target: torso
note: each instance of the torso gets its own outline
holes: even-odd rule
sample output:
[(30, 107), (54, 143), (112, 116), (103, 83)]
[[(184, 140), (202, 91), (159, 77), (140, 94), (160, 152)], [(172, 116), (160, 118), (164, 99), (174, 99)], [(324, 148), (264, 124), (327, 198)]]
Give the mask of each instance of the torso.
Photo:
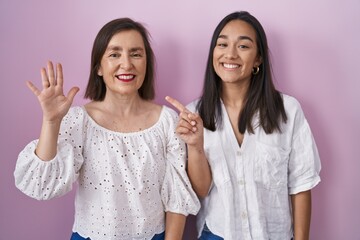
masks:
[(227, 106), (225, 106), (228, 115), (232, 126), (233, 131), (239, 145), (240, 147), (243, 141), (244, 135), (241, 133), (240, 132), (238, 126), (239, 116), (240, 112), (239, 108), (235, 108)]

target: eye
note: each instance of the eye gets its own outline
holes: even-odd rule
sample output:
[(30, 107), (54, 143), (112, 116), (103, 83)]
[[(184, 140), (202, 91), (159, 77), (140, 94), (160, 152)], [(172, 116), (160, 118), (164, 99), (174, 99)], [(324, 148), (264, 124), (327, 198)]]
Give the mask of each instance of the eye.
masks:
[(223, 48), (227, 47), (227, 44), (225, 43), (217, 43), (217, 45), (218, 47)]
[(109, 57), (113, 58), (117, 58), (120, 57), (120, 54), (118, 53), (113, 53), (109, 54)]
[(131, 54), (132, 57), (137, 58), (141, 58), (142, 56), (142, 54), (138, 52), (135, 52)]
[(243, 49), (250, 48), (248, 46), (244, 45), (239, 45), (239, 48)]

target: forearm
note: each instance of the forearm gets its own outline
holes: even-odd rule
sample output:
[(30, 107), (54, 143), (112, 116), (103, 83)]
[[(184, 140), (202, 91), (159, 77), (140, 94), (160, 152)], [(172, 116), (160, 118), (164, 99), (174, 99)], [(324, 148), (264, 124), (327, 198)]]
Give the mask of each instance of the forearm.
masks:
[(170, 212), (166, 212), (166, 225), (165, 236), (165, 240), (182, 240), (183, 233), (185, 226), (186, 220), (186, 216), (184, 215)]
[(204, 152), (203, 148), (198, 148), (188, 145), (188, 174), (193, 188), (199, 197), (206, 197), (208, 193), (211, 183), (212, 179), (210, 167)]
[(52, 159), (56, 156), (57, 152), (57, 144), (60, 127), (60, 122), (49, 122), (43, 121), (43, 122), (40, 135), (38, 144), (35, 152), (38, 157), (44, 161), (48, 161)]
[(291, 196), (292, 207), (293, 213), (294, 235), (294, 240), (309, 240), (310, 225), (311, 215), (311, 190), (303, 192)]

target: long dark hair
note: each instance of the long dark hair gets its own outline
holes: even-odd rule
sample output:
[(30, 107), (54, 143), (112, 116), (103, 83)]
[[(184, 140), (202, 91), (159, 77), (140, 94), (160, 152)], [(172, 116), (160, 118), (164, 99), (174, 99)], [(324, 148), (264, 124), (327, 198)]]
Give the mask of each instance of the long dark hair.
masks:
[(154, 71), (155, 57), (149, 41), (149, 34), (145, 27), (140, 23), (136, 22), (129, 18), (120, 18), (118, 19), (114, 19), (103, 26), (98, 33), (94, 41), (91, 56), (91, 66), (89, 79), (85, 94), (85, 97), (96, 101), (100, 101), (104, 100), (106, 92), (106, 87), (102, 76), (98, 76), (98, 71), (101, 61), (109, 42), (114, 35), (122, 31), (130, 30), (134, 30), (140, 33), (143, 40), (146, 53), (146, 71), (144, 81), (142, 85), (138, 91), (141, 98), (147, 100), (151, 100), (155, 98), (154, 81), (155, 72)]
[(246, 22), (252, 26), (256, 33), (256, 38), (258, 53), (262, 60), (262, 64), (259, 66), (260, 70), (256, 75), (253, 75), (245, 100), (245, 105), (241, 110), (238, 125), (239, 132), (243, 134), (247, 131), (254, 134), (254, 127), (252, 121), (255, 114), (259, 113), (259, 124), (267, 134), (274, 132), (275, 129), (281, 132), (280, 125), (280, 120), (286, 122), (287, 118), (281, 93), (275, 89), (273, 82), (266, 35), (264, 30), (259, 21), (249, 13), (245, 11), (241, 11), (232, 13), (223, 18), (214, 31), (211, 42), (208, 58), (202, 95), (197, 105), (197, 109), (204, 123), (204, 127), (214, 132), (218, 126), (222, 125), (221, 94), (222, 90), (222, 81), (215, 71), (213, 65), (213, 54), (219, 34), (228, 22), (235, 20), (240, 20)]

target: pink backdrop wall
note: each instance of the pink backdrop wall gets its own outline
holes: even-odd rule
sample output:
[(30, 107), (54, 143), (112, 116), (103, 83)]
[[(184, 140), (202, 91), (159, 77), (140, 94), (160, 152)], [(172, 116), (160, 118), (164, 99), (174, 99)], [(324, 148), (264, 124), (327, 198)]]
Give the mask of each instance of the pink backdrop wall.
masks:
[[(146, 24), (152, 35), (152, 42), (157, 58), (157, 102), (162, 103), (165, 95), (171, 95), (186, 103), (199, 96), (211, 34), (217, 23), (227, 14), (236, 10), (248, 10), (260, 20), (266, 29), (272, 54), (274, 71), (278, 88), (298, 98), (302, 105), (314, 133), (322, 160), (321, 184), (313, 190), (313, 211), (311, 239), (337, 240), (342, 239), (360, 239), (360, 184), (360, 140), (360, 83), (359, 79), (360, 33), (360, 2), (356, 0), (333, 1), (325, 0), (280, 1), (240, 0), (214, 1), (205, 0), (159, 1), (112, 0), (102, 1), (88, 0), (40, 1), (0, 0), (0, 108), (1, 112), (0, 137), (0, 240), (43, 239), (63, 240), (69, 238), (73, 221), (73, 192), (62, 198), (39, 202), (27, 197), (15, 188), (13, 173), (18, 152), (32, 139), (38, 137), (41, 121), (41, 112), (36, 99), (25, 85), (25, 80), (40, 81), (39, 69), (50, 59), (63, 64), (66, 89), (76, 84), (81, 90), (73, 104), (84, 104), (82, 97), (87, 81), (92, 42), (101, 26), (113, 18), (128, 16)], [(188, 220), (184, 239), (195, 239), (194, 217)]]

